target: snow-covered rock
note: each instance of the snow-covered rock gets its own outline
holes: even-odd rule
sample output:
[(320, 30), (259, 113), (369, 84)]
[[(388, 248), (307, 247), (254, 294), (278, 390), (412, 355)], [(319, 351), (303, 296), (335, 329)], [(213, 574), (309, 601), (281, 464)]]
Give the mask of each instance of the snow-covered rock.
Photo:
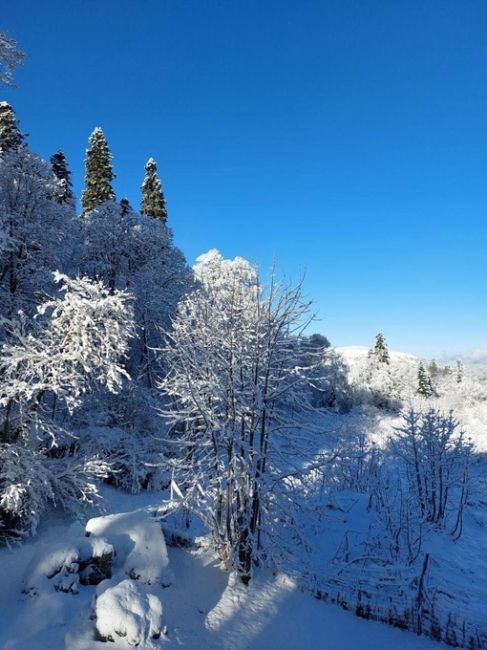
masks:
[(63, 542), (55, 543), (44, 547), (34, 556), (27, 569), (24, 580), (24, 592), (35, 596), (42, 591), (49, 590), (53, 587), (57, 591), (76, 593), (80, 584), (98, 584), (101, 580), (111, 577), (111, 564), (115, 549), (102, 538), (87, 539), (86, 537)]
[(159, 638), (162, 632), (162, 605), (158, 597), (134, 580), (126, 579), (116, 585), (113, 581), (105, 581), (98, 586), (95, 604), (96, 628), (101, 640), (122, 642), (129, 646), (137, 646), (150, 640)]
[(160, 522), (152, 517), (144, 510), (123, 513), (90, 519), (86, 526), (86, 534), (90, 536), (103, 536), (115, 547), (117, 555), (117, 564), (127, 576), (149, 585), (154, 584), (160, 584), (166, 586), (172, 583), (172, 574), (169, 568), (169, 561), (164, 537), (161, 528)]

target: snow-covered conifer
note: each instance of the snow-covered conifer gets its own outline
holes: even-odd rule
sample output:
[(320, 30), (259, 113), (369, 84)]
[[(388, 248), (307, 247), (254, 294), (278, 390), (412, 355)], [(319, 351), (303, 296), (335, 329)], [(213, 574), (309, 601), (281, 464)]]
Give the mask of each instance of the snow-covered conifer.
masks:
[(161, 187), (161, 183), (157, 173), (157, 165), (154, 159), (150, 157), (145, 166), (145, 176), (141, 188), (142, 192), (141, 213), (151, 217), (157, 218), (166, 224), (167, 218), (166, 201)]
[(0, 154), (10, 150), (15, 150), (23, 143), (23, 135), (20, 131), (18, 125), (18, 121), (16, 117), (15, 112), (9, 103), (3, 100), (0, 104)]
[(82, 201), (83, 215), (85, 215), (96, 207), (107, 201), (115, 201), (115, 194), (112, 185), (115, 175), (112, 168), (112, 156), (110, 152), (106, 138), (101, 128), (96, 127), (90, 136), (88, 148), (86, 152), (85, 167), (86, 171), (85, 176), (85, 187), (82, 196)]
[(71, 174), (68, 168), (66, 157), (63, 151), (58, 150), (50, 159), (53, 172), (57, 180), (57, 191), (53, 198), (60, 203), (65, 203), (74, 206), (74, 197), (72, 189)]
[(423, 363), (421, 362), (418, 368), (418, 384), (417, 393), (423, 397), (431, 397), (434, 393), (430, 376), (425, 368)]
[(380, 363), (390, 364), (390, 358), (388, 348), (383, 333), (379, 332), (376, 336), (375, 346), (369, 351), (369, 356), (373, 356)]

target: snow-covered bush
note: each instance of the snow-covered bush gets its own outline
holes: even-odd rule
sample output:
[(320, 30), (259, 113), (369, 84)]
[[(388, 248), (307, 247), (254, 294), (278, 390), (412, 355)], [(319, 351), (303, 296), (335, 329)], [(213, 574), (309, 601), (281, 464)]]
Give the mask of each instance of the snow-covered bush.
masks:
[(296, 366), (304, 369), (311, 396), (312, 405), (319, 408), (330, 408), (343, 413), (351, 409), (352, 401), (351, 389), (348, 383), (347, 373), (348, 369), (342, 358), (335, 350), (331, 349), (328, 340), (323, 335), (315, 334), (314, 335), (291, 338), (289, 344), (294, 350)]
[(106, 476), (106, 469), (103, 462), (93, 459), (66, 456), (59, 458), (50, 458), (42, 448), (36, 448), (21, 442), (0, 444), (0, 537), (16, 539), (22, 536), (34, 534), (40, 521), (40, 517), (48, 506), (62, 506), (66, 511), (77, 513), (82, 504), (93, 503), (97, 498), (98, 492), (95, 481)]
[(376, 477), (383, 460), (383, 455), (376, 445), (369, 441), (368, 437), (364, 432), (359, 432), (338, 441), (334, 449), (334, 458), (327, 469), (326, 480), (328, 484), (341, 490), (348, 489), (358, 492), (367, 492), (372, 482)]
[[(455, 532), (461, 531), (461, 517), (467, 494), (468, 474), (471, 448), (452, 413), (444, 415), (432, 408), (422, 413), (411, 410), (404, 415), (404, 425), (396, 429), (396, 435), (392, 443), (393, 452), (403, 463), (406, 473), (409, 497), (414, 499), (415, 507), (424, 522), (444, 525), (449, 515), (453, 514)], [(460, 494), (454, 495), (454, 487), (460, 487)]]

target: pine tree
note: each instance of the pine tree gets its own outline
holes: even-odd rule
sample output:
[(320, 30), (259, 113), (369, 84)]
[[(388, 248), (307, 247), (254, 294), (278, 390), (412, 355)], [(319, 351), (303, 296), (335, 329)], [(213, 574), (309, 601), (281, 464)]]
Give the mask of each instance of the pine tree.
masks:
[(96, 127), (90, 136), (88, 148), (86, 152), (85, 167), (86, 171), (85, 180), (85, 188), (82, 197), (83, 216), (105, 201), (115, 201), (115, 193), (112, 187), (111, 183), (115, 177), (113, 171), (111, 162), (112, 158), (106, 139), (101, 128)]
[(390, 358), (388, 348), (383, 334), (380, 332), (376, 335), (376, 339), (374, 347), (369, 352), (368, 357), (375, 357), (379, 363), (390, 364)]
[(68, 169), (65, 155), (63, 151), (58, 151), (52, 156), (50, 160), (53, 172), (57, 180), (57, 184), (58, 190), (55, 195), (54, 198), (57, 202), (62, 204), (65, 203), (74, 204), (74, 195), (72, 190), (71, 173)]
[(151, 217), (160, 219), (163, 223), (167, 223), (167, 213), (165, 197), (162, 191), (160, 179), (157, 174), (157, 165), (154, 159), (150, 157), (145, 166), (145, 176), (141, 187), (142, 193), (141, 213)]
[(14, 110), (7, 102), (0, 102), (0, 153), (11, 150), (17, 149), (23, 142), (24, 136), (20, 131), (18, 127), (18, 122)]
[(423, 364), (424, 363), (420, 363), (418, 369), (418, 385), (417, 394), (422, 396), (428, 398), (432, 396), (434, 391), (432, 385), (431, 380)]
[(459, 360), (457, 360), (456, 365), (456, 381), (457, 383), (461, 383), (463, 381), (464, 371), (463, 363)]

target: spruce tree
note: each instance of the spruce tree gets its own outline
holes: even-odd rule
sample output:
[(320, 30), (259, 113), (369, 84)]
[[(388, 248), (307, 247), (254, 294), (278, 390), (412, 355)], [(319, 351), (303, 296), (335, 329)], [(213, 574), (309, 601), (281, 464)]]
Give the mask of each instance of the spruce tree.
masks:
[(88, 148), (86, 152), (85, 167), (86, 171), (85, 178), (85, 188), (83, 192), (82, 199), (83, 216), (105, 201), (115, 201), (115, 193), (112, 187), (111, 183), (115, 177), (113, 171), (111, 162), (112, 158), (106, 139), (101, 128), (96, 127), (90, 136)]
[(15, 150), (22, 144), (24, 137), (18, 127), (18, 122), (14, 110), (7, 102), (0, 102), (0, 153), (11, 150)]
[(461, 383), (463, 381), (464, 371), (463, 363), (459, 360), (457, 360), (456, 365), (456, 381), (457, 383)]
[(431, 380), (423, 364), (424, 363), (420, 363), (418, 369), (418, 385), (417, 394), (427, 398), (431, 397), (433, 394), (433, 389), (432, 385)]
[(157, 165), (154, 159), (150, 157), (145, 166), (145, 176), (141, 188), (142, 192), (141, 213), (151, 217), (160, 219), (163, 223), (167, 223), (167, 211), (165, 198), (161, 187), (161, 183), (157, 173)]
[(369, 357), (375, 357), (378, 362), (388, 364), (390, 363), (390, 358), (388, 348), (383, 334), (380, 332), (376, 335), (376, 339), (374, 347), (369, 352)]
[(74, 195), (72, 190), (71, 173), (68, 169), (66, 157), (63, 151), (58, 151), (52, 156), (50, 160), (53, 172), (57, 180), (57, 190), (54, 197), (57, 202), (62, 204), (65, 203), (74, 204)]

